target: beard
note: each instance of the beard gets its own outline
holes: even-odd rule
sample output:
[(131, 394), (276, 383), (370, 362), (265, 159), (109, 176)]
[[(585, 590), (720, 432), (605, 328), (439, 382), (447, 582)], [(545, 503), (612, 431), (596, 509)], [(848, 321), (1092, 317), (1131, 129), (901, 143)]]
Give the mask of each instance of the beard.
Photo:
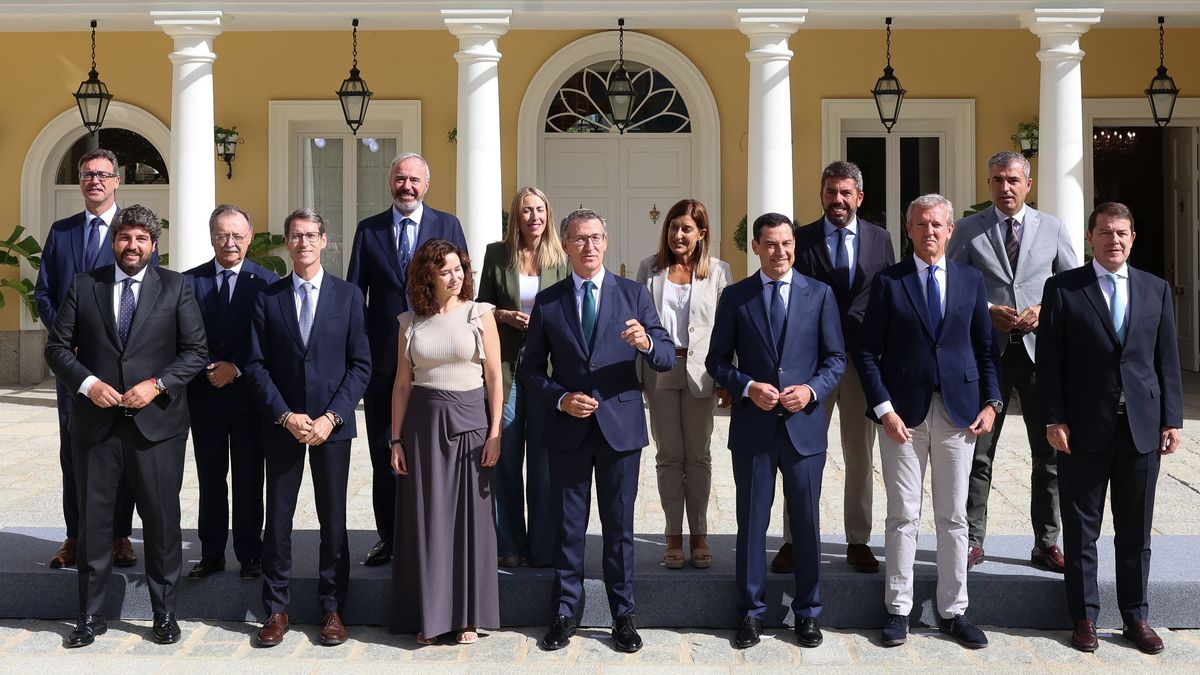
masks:
[(139, 257), (137, 261), (133, 263), (127, 263), (123, 254), (117, 260), (118, 267), (128, 276), (135, 276), (143, 270), (149, 263), (151, 256), (148, 254)]

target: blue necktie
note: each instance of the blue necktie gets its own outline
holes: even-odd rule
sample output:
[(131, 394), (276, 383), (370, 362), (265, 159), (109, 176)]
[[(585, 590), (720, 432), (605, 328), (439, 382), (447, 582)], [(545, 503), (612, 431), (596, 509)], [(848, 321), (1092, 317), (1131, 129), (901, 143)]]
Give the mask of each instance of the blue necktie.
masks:
[(593, 345), (596, 319), (596, 303), (592, 291), (596, 286), (589, 280), (585, 280), (582, 285), (583, 291), (583, 299), (581, 317), (581, 326), (585, 343), (590, 351)]
[(314, 315), (311, 297), (311, 292), (314, 288), (312, 284), (306, 281), (301, 284), (302, 295), (299, 319), (299, 326), (303, 343), (306, 348), (307, 348), (314, 319)]
[(850, 287), (850, 272), (846, 247), (846, 229), (844, 227), (836, 229), (837, 238), (834, 265), (835, 278), (838, 284), (844, 289), (848, 290)]
[(232, 292), (231, 285), (231, 280), (234, 275), (233, 270), (222, 270), (221, 275), (221, 286), (218, 292), (218, 312), (223, 317), (231, 301)]
[(1113, 285), (1113, 292), (1111, 302), (1111, 316), (1114, 328), (1117, 335), (1122, 346), (1125, 345), (1127, 336), (1126, 313), (1128, 301), (1126, 289), (1119, 282), (1119, 278), (1117, 274), (1113, 273), (1108, 275)]
[(784, 332), (784, 327), (786, 320), (786, 309), (781, 295), (782, 281), (773, 281), (768, 283), (773, 287), (770, 297), (769, 310), (769, 318), (772, 335), (777, 351), (781, 351)]
[(100, 227), (103, 223), (102, 219), (98, 217), (93, 217), (90, 222), (84, 248), (84, 271), (89, 271), (95, 268), (99, 250), (101, 245), (100, 236)]
[(400, 221), (400, 235), (398, 253), (401, 271), (402, 281), (407, 283), (408, 271), (409, 264), (411, 261), (411, 242), (408, 231), (408, 226), (414, 222), (410, 219), (406, 217)]
[(123, 348), (127, 343), (133, 318), (135, 313), (136, 307), (132, 286), (135, 280), (131, 278), (127, 278), (122, 282), (123, 287), (119, 301), (118, 328), (119, 335)]
[(926, 286), (926, 298), (932, 332), (936, 337), (939, 331), (942, 318), (940, 295), (940, 288), (935, 273), (938, 268), (935, 264), (928, 267), (928, 280)]

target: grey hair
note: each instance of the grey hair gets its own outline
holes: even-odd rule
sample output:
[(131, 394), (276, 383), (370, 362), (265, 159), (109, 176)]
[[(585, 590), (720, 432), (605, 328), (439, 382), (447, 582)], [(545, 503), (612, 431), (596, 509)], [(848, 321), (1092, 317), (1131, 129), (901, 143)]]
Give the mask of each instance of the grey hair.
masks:
[(431, 180), (431, 174), (428, 162), (420, 155), (416, 153), (407, 152), (397, 155), (392, 161), (390, 167), (390, 172), (395, 170), (399, 164), (409, 159), (418, 159), (424, 167), (426, 176), (425, 179), (427, 183)]
[(144, 228), (149, 234), (153, 243), (157, 244), (161, 231), (161, 222), (152, 210), (139, 204), (134, 204), (121, 209), (117, 222), (113, 227), (113, 239), (126, 228)]
[(580, 208), (568, 214), (563, 219), (561, 227), (563, 237), (565, 240), (566, 234), (575, 223), (593, 219), (600, 221), (606, 232), (607, 226), (606, 220), (597, 212), (591, 209), (584, 208)]
[(1026, 157), (1019, 153), (1011, 151), (1002, 151), (989, 158), (987, 162), (987, 166), (989, 174), (996, 166), (1004, 168), (1012, 164), (1017, 163), (1022, 166), (1025, 178), (1029, 180), (1031, 176), (1031, 167), (1030, 163)]
[(239, 214), (244, 217), (250, 230), (253, 231), (253, 226), (251, 216), (245, 211), (236, 205), (226, 204), (221, 204), (214, 209), (210, 216), (209, 223), (210, 234), (215, 230), (221, 218), (228, 215)]
[(932, 209), (940, 206), (945, 208), (947, 216), (947, 224), (953, 225), (954, 221), (954, 209), (951, 200), (937, 193), (932, 193), (916, 197), (907, 207), (905, 219), (906, 223), (911, 222), (912, 214), (915, 209)]
[(78, 171), (82, 172), (83, 165), (95, 159), (104, 159), (110, 162), (114, 172), (116, 172), (119, 166), (117, 158), (114, 152), (106, 149), (97, 149), (85, 153), (80, 159), (78, 165)]
[(297, 209), (290, 213), (285, 220), (284, 227), (284, 232), (285, 236), (290, 234), (290, 228), (292, 223), (297, 220), (306, 220), (318, 224), (320, 234), (326, 234), (326, 225), (325, 221), (321, 215), (313, 209), (305, 207)]
[(826, 166), (821, 175), (821, 189), (824, 189), (825, 180), (829, 178), (846, 178), (853, 179), (856, 184), (857, 191), (861, 193), (863, 190), (863, 179), (861, 170), (857, 165), (850, 161), (838, 160)]

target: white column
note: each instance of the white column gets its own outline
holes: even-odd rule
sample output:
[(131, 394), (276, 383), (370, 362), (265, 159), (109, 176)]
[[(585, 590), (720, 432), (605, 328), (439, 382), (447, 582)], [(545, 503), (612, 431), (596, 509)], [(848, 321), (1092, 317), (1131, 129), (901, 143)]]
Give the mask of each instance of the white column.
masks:
[(501, 238), (503, 208), (498, 66), (501, 55), (497, 48), (497, 40), (508, 31), (511, 10), (442, 10), (443, 21), (448, 30), (459, 39), (459, 51), (453, 55), (458, 64), (456, 184), (456, 214), (462, 222), (477, 282), (486, 245)]
[(746, 54), (749, 64), (747, 207), (747, 272), (759, 269), (759, 262), (750, 245), (753, 220), (765, 212), (779, 212), (791, 217), (794, 208), (793, 191), (793, 164), (791, 100), (789, 65), (793, 54), (788, 45), (788, 39), (805, 21), (807, 9), (738, 9), (738, 28), (750, 39), (750, 49)]
[(220, 11), (152, 11), (153, 22), (174, 40), (174, 51), (168, 56), (172, 64), (171, 157), (169, 172), (170, 190), (169, 266), (175, 270), (186, 270), (211, 258), (212, 252), (208, 231), (208, 218), (215, 204), (215, 168), (213, 63), (217, 57), (212, 48), (213, 40), (222, 32)]
[(1083, 261), (1083, 244), (1087, 213), (1084, 195), (1084, 150), (1091, 137), (1090, 130), (1083, 129), (1081, 63), (1084, 53), (1079, 47), (1079, 37), (1100, 20), (1104, 9), (1057, 9), (1035, 9), (1032, 14), (1023, 17), (1023, 25), (1040, 38), (1040, 50), (1036, 53), (1040, 63), (1039, 134), (1039, 170), (1037, 180), (1038, 208), (1060, 218), (1068, 228), (1078, 259)]

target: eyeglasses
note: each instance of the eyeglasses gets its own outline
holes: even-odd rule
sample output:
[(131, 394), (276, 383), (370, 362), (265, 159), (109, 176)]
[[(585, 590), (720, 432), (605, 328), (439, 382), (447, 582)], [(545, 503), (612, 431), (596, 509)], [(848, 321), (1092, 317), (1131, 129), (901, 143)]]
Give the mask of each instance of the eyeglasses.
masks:
[(104, 182), (118, 177), (118, 174), (107, 172), (95, 171), (80, 172), (80, 182), (87, 182), (93, 180), (98, 180)]
[(286, 235), (287, 241), (294, 244), (299, 244), (302, 240), (312, 244), (318, 242), (323, 234), (316, 232), (308, 232), (306, 233), (293, 233)]
[(240, 244), (248, 238), (244, 235), (238, 234), (216, 234), (212, 236), (213, 241), (220, 244), (224, 244), (232, 241), (233, 243)]
[(581, 235), (572, 237), (568, 239), (568, 243), (576, 248), (583, 249), (589, 241), (593, 247), (599, 247), (604, 241), (607, 235), (600, 233), (589, 235)]

